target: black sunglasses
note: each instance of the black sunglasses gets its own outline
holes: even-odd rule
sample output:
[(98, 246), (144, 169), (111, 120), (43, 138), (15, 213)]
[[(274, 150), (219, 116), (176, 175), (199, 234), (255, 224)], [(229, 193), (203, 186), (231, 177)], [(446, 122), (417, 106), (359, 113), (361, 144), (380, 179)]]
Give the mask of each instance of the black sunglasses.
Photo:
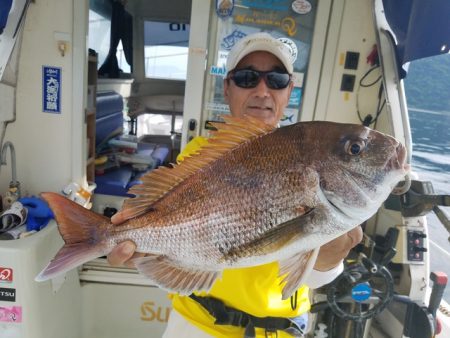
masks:
[(277, 90), (286, 88), (289, 84), (291, 80), (291, 75), (285, 72), (275, 71), (276, 70), (268, 71), (259, 71), (251, 69), (239, 69), (241, 70), (232, 71), (228, 79), (232, 79), (237, 86), (241, 88), (255, 88), (259, 83), (262, 77), (263, 78), (268, 88)]

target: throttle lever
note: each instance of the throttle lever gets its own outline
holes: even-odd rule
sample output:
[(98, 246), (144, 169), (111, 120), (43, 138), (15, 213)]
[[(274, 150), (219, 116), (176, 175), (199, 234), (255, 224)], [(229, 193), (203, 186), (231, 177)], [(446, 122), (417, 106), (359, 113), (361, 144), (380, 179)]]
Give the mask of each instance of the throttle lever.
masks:
[(442, 299), (444, 291), (446, 287), (448, 280), (447, 275), (443, 272), (438, 271), (436, 272), (431, 272), (430, 278), (433, 282), (432, 292), (431, 293), (428, 307), (428, 311), (432, 314), (435, 319), (436, 317), (437, 308), (438, 309)]
[[(450, 220), (443, 210), (438, 206), (434, 206), (433, 210), (436, 215), (441, 223), (442, 223), (449, 233), (450, 231)], [(450, 242), (450, 237), (448, 239)]]
[(388, 250), (383, 257), (382, 257), (380, 262), (379, 265), (383, 266), (387, 266), (387, 264), (391, 262), (392, 258), (393, 259), (397, 252), (396, 248), (392, 247), (388, 249)]
[(431, 211), (437, 206), (450, 206), (450, 195), (436, 195), (432, 183), (428, 181), (424, 181), (412, 180), (410, 189), (405, 193), (399, 196), (391, 194), (384, 204), (387, 209), (401, 211), (402, 216), (407, 217), (416, 217), (425, 215)]
[(420, 212), (417, 216), (421, 216), (426, 214), (432, 210), (436, 206), (450, 206), (450, 195), (435, 195), (423, 194), (415, 192), (410, 190), (409, 192), (401, 196), (401, 201), (404, 207), (412, 210), (413, 209)]

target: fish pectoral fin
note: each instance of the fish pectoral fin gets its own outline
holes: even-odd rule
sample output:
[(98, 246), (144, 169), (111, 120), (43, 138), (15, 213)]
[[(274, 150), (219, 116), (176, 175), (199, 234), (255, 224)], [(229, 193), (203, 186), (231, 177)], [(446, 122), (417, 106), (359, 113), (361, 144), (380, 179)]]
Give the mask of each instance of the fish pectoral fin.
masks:
[(148, 255), (148, 256), (137, 258), (133, 260), (138, 271), (147, 277), (159, 287), (168, 291), (178, 293), (182, 295), (189, 295), (195, 291), (209, 291), (215, 281), (220, 275), (220, 271), (208, 271), (183, 267), (178, 263), (166, 256), (156, 255)]
[(305, 213), (299, 216), (280, 224), (264, 233), (258, 238), (252, 240), (228, 250), (224, 255), (224, 260), (235, 260), (244, 257), (248, 257), (254, 255), (256, 252), (261, 255), (275, 252), (281, 248), (301, 238), (304, 234), (304, 226), (310, 223), (311, 217), (314, 217), (315, 213), (315, 209), (313, 208), (302, 207)]
[(281, 283), (287, 283), (283, 286), (282, 295), (282, 299), (284, 300), (290, 297), (303, 283), (307, 276), (308, 276), (314, 265), (318, 255), (319, 249), (315, 249), (306, 252), (302, 252), (295, 255), (285, 260), (279, 262), (279, 270), (280, 276), (284, 276)]

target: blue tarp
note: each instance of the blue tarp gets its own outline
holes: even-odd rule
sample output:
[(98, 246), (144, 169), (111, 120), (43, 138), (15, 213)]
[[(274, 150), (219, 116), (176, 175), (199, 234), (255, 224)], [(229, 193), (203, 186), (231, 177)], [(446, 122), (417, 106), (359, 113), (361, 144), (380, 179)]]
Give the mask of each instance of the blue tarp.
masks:
[(402, 67), (405, 63), (422, 58), (442, 54), (449, 53), (450, 47), (450, 0), (383, 0), (384, 9), (386, 18), (397, 40), (397, 59), (402, 78), (406, 75)]

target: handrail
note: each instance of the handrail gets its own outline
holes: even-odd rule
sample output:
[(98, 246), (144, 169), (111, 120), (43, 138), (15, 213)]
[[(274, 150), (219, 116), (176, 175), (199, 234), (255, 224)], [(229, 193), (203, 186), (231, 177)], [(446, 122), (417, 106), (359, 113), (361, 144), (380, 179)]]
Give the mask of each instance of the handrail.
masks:
[(11, 158), (12, 178), (12, 185), (16, 186), (18, 182), (17, 183), (16, 165), (16, 161), (15, 150), (13, 145), (10, 141), (6, 141), (8, 142), (5, 142), (1, 150), (1, 160), (0, 164), (2, 165), (6, 165), (7, 163), (6, 159), (7, 151), (8, 147), (10, 150)]

